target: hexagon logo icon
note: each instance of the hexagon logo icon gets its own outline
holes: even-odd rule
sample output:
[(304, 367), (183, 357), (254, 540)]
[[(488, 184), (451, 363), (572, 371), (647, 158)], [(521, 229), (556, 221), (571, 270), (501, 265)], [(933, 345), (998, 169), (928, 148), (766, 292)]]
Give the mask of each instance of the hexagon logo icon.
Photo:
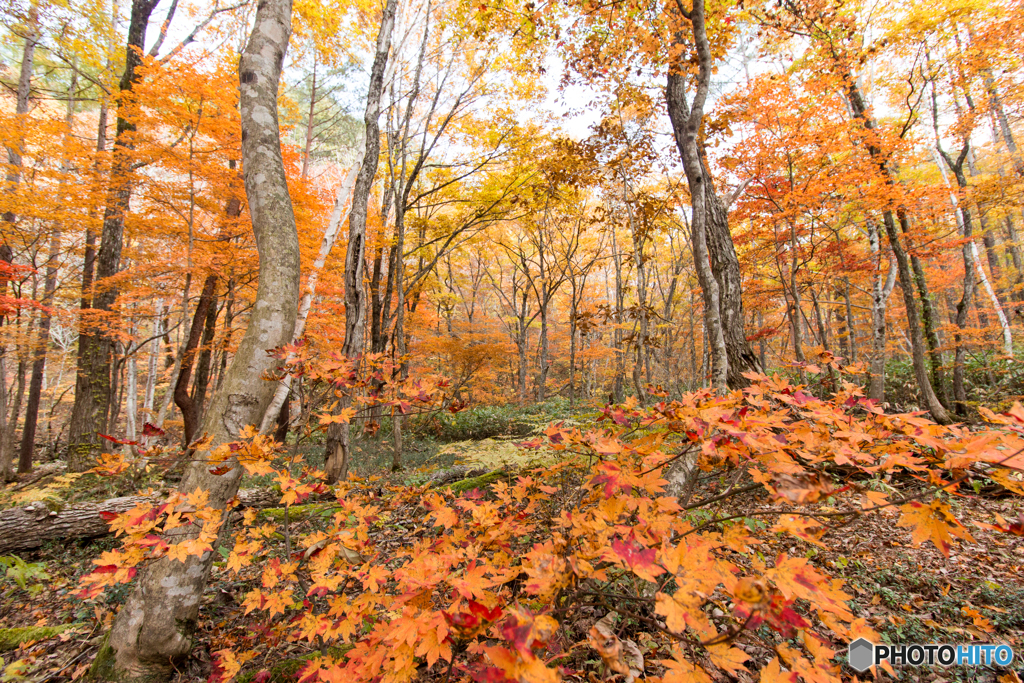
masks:
[(848, 655), (848, 661), (850, 666), (858, 672), (862, 672), (870, 668), (873, 663), (874, 657), (874, 645), (869, 641), (864, 638), (859, 638), (849, 644)]

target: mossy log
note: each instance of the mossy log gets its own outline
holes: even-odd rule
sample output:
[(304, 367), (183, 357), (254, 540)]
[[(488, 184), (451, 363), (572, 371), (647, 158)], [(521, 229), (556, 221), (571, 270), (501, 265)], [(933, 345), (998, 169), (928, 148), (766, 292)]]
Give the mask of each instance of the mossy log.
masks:
[[(123, 513), (142, 503), (156, 504), (162, 501), (163, 495), (148, 496), (130, 496), (114, 498), (99, 502), (70, 505), (62, 507), (39, 501), (20, 507), (0, 511), (0, 554), (34, 549), (51, 540), (66, 539), (85, 539), (103, 536), (109, 533), (109, 523), (103, 517), (102, 513)], [(241, 507), (265, 508), (279, 506), (281, 497), (280, 493), (268, 488), (243, 490), (238, 493)]]
[(491, 484), (503, 479), (508, 478), (509, 474), (501, 470), (497, 470), (486, 474), (457, 481), (447, 485), (446, 487), (457, 493), (464, 493), (479, 488), (485, 488)]

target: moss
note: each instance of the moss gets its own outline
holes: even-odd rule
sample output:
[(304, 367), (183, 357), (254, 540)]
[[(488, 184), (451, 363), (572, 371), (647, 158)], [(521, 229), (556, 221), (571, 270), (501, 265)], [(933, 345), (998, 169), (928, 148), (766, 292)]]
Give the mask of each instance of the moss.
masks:
[(67, 624), (62, 626), (41, 626), (14, 628), (0, 628), (0, 653), (16, 649), (23, 643), (49, 639), (78, 624)]
[(506, 473), (502, 471), (494, 471), (483, 475), (454, 482), (446, 486), (456, 493), (462, 493), (470, 491), (477, 488), (484, 488), (506, 477)]
[(109, 644), (109, 632), (104, 638), (97, 654), (89, 670), (88, 677), (93, 680), (104, 681), (116, 680), (115, 655), (113, 649)]
[[(289, 518), (289, 522), (299, 521), (315, 515), (322, 514), (339, 509), (339, 506), (327, 504), (309, 504), (291, 506), (288, 511)], [(267, 508), (259, 511), (257, 518), (262, 521), (268, 521), (276, 523), (284, 523), (285, 507), (278, 507), (276, 508)]]
[[(296, 680), (299, 670), (309, 661), (321, 655), (320, 651), (315, 651), (296, 658), (286, 659), (271, 666), (269, 670), (270, 676), (266, 683), (292, 683)], [(323, 655), (338, 658), (352, 649), (353, 645), (344, 645), (339, 647), (331, 646), (324, 648)], [(252, 670), (237, 677), (237, 683), (252, 683), (260, 670)]]

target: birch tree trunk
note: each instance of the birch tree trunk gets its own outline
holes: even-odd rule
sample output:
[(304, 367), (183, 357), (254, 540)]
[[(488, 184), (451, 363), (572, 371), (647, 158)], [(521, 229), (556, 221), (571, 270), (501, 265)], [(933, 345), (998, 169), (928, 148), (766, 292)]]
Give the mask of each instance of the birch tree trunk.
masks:
[(870, 247), (876, 262), (872, 285), (872, 302), (871, 309), (872, 331), (872, 348), (870, 364), (869, 397), (881, 403), (885, 398), (885, 364), (887, 337), (886, 315), (887, 303), (896, 282), (896, 271), (895, 262), (891, 261), (886, 275), (883, 281), (881, 267), (882, 263), (879, 228), (873, 221), (868, 221), (868, 232)]
[[(291, 0), (264, 0), (258, 4), (253, 29), (240, 61), (240, 101), (243, 173), (259, 258), (259, 284), (249, 323), (220, 390), (214, 396), (200, 431), (210, 435), (212, 447), (236, 440), (243, 427), (259, 423), (273, 395), (275, 386), (261, 378), (278, 363), (267, 351), (292, 341), (300, 288), (300, 265), (298, 236), (281, 153), (277, 106), (278, 84), (291, 30)], [(203, 592), (214, 556), (208, 552), (201, 557), (190, 557), (184, 562), (161, 559), (146, 567), (134, 590), (116, 618), (109, 638), (114, 671), (106, 677), (124, 680), (169, 679), (174, 662), (188, 654)], [(207, 462), (191, 462), (179, 487), (182, 493), (207, 490), (211, 507), (225, 508), (238, 489), (242, 468), (236, 466), (219, 476), (210, 472)], [(191, 532), (185, 529), (173, 541), (185, 540)]]
[[(976, 243), (972, 237), (969, 244), (965, 244), (965, 248), (969, 247), (971, 251), (971, 259), (976, 265), (977, 275), (981, 281), (999, 322), (1002, 335), (1004, 352), (1008, 357), (1013, 357), (1012, 330), (999, 298), (990, 281), (983, 267)], [(936, 162), (945, 183), (950, 190), (950, 200), (954, 210), (961, 234), (966, 236), (973, 233), (970, 209), (961, 205), (956, 195), (951, 188), (946, 169), (937, 158)], [(939, 148), (938, 152), (956, 178), (958, 187), (963, 191), (967, 186), (967, 181), (962, 169), (963, 160), (959, 160), (959, 165), (947, 154)]]

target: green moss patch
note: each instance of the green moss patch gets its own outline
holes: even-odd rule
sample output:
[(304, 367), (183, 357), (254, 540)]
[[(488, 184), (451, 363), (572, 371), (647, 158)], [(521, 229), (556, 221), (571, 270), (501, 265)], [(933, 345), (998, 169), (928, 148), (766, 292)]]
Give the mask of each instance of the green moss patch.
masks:
[[(318, 651), (294, 658), (286, 659), (275, 664), (269, 669), (270, 676), (266, 683), (294, 683), (300, 670), (309, 661), (321, 655)], [(338, 647), (326, 647), (323, 651), (324, 656), (339, 658), (353, 648), (350, 644)], [(238, 683), (252, 683), (259, 671), (255, 670), (242, 674), (236, 679)]]
[(24, 643), (49, 639), (78, 624), (67, 624), (62, 626), (42, 626), (11, 628), (0, 628), (0, 653), (16, 649)]
[(446, 486), (454, 492), (459, 493), (464, 493), (479, 488), (483, 489), (494, 483), (507, 477), (507, 473), (502, 471), (495, 471), (479, 476), (457, 481)]

